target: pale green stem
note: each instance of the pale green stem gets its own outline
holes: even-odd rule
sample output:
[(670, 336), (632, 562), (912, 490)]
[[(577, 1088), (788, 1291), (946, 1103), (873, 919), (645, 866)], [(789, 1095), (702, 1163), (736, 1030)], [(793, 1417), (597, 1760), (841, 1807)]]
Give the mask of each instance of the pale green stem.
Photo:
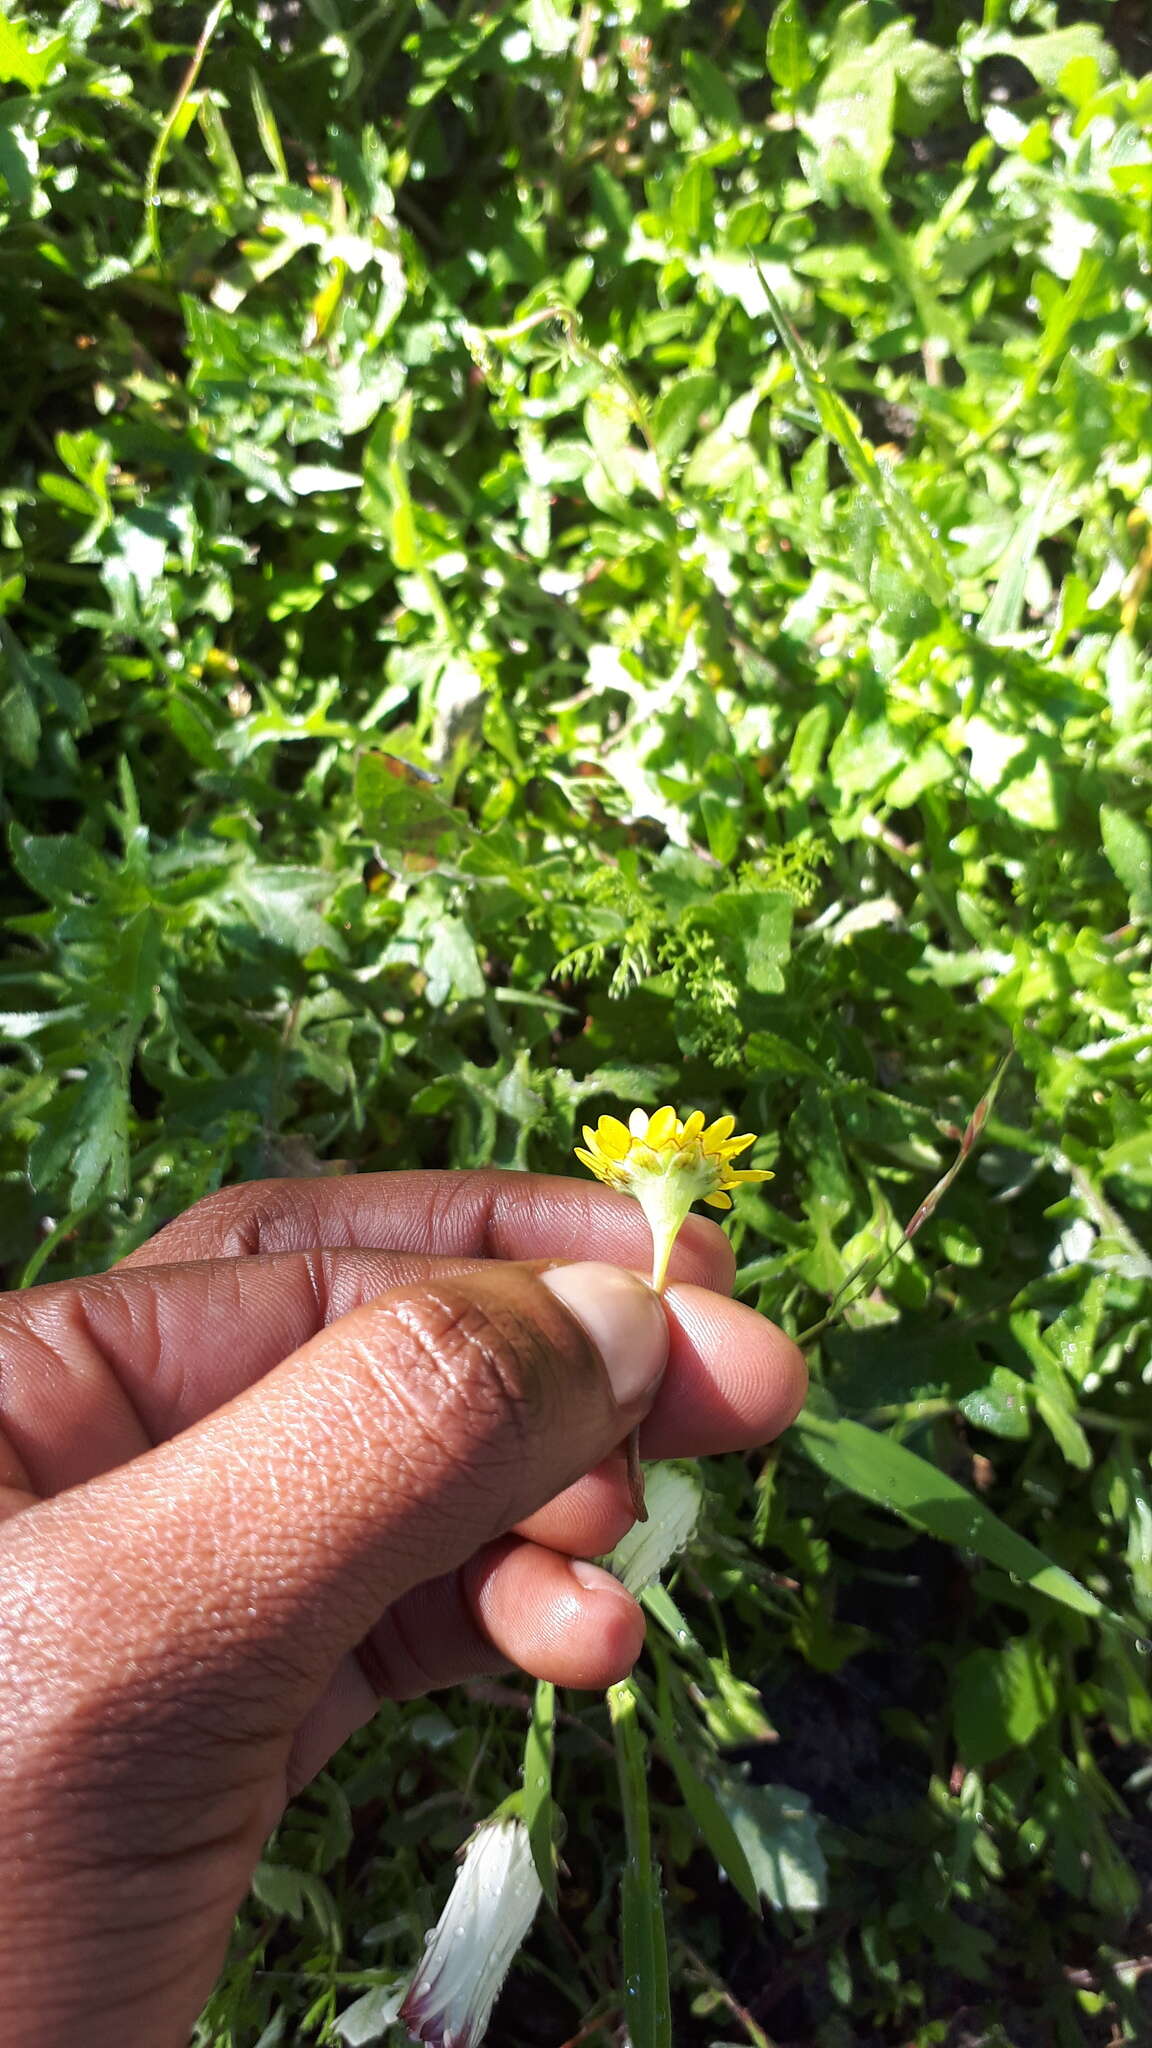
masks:
[(622, 1943), (624, 1974), (624, 2012), (632, 2048), (672, 2048), (667, 1949), (659, 1877), (652, 1850), (647, 1785), (647, 1750), (638, 1721), (635, 1683), (630, 1678), (608, 1689), (608, 1698), (626, 1833), (626, 1860), (622, 1878)]
[[(645, 1488), (639, 1449), (639, 1425), (630, 1432), (626, 1445), (627, 1473), (632, 1507), (637, 1520), (645, 1522), (648, 1518), (645, 1500)], [(653, 1264), (650, 1283), (654, 1291), (661, 1295), (666, 1283), (667, 1274), (678, 1231), (657, 1233), (653, 1228)]]
[(158, 218), (158, 183), (160, 170), (184, 106), (195, 85), (210, 44), (230, 0), (216, 0), (204, 23), (191, 61), (159, 133), (147, 167), (144, 192), (146, 231), (157, 261), (162, 264), (163, 257)]

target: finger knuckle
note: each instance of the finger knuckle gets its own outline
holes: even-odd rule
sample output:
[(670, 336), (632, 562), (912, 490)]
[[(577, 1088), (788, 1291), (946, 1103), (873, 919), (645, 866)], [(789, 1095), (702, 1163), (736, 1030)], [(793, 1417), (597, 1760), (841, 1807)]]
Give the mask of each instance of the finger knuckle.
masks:
[(451, 1290), (428, 1289), (408, 1299), (381, 1306), (369, 1346), (371, 1368), (387, 1401), (403, 1411), (403, 1426), (397, 1445), (409, 1466), (466, 1469), (474, 1486), (482, 1475), (485, 1485), (502, 1490), (523, 1460), (548, 1410), (551, 1361), (546, 1343), (521, 1313), (488, 1307)]

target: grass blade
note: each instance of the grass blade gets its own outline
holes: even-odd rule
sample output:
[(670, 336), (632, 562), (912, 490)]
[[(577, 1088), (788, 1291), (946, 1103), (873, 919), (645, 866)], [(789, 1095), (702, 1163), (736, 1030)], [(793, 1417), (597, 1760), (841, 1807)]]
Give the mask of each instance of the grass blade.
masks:
[(532, 1715), (524, 1752), (522, 1810), (537, 1873), (549, 1903), (556, 1905), (556, 1873), (553, 1849), (555, 1809), (552, 1794), (555, 1716), (555, 1686), (541, 1679), (536, 1686)]
[(609, 1688), (608, 1697), (627, 1840), (626, 1859), (621, 1882), (622, 1938), (625, 2016), (632, 2048), (672, 2048), (667, 1946), (659, 1874), (652, 1854), (647, 1786), (647, 1755), (638, 1719), (635, 1684), (628, 1680)]
[(1049, 1598), (1087, 1617), (1120, 1622), (1087, 1587), (1000, 1519), (985, 1504), (940, 1469), (903, 1446), (849, 1418), (828, 1418), (806, 1410), (793, 1426), (811, 1461), (838, 1483), (945, 1542), (972, 1551)]

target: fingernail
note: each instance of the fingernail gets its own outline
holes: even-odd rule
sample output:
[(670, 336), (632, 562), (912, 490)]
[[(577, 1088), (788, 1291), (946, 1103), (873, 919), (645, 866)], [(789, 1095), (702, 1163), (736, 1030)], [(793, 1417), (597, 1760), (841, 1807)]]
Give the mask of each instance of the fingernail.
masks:
[(665, 1312), (657, 1294), (636, 1276), (611, 1265), (589, 1262), (549, 1269), (540, 1276), (544, 1284), (575, 1315), (602, 1359), (615, 1396), (620, 1406), (633, 1407), (654, 1389), (664, 1372), (668, 1351), (668, 1327)]
[(607, 1592), (624, 1598), (630, 1606), (635, 1604), (632, 1597), (613, 1574), (602, 1568), (581, 1559), (569, 1559), (569, 1569), (581, 1586), (594, 1594), (601, 1595)]

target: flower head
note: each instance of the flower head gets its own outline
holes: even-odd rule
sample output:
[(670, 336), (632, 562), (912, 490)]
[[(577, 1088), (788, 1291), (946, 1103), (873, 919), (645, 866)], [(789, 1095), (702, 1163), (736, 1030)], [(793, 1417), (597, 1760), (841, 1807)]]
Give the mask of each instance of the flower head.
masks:
[(653, 1287), (662, 1287), (675, 1239), (693, 1203), (701, 1199), (718, 1210), (731, 1208), (731, 1190), (773, 1179), (767, 1170), (736, 1170), (731, 1162), (755, 1142), (755, 1134), (733, 1135), (736, 1120), (728, 1115), (707, 1126), (703, 1112), (693, 1111), (682, 1121), (671, 1106), (661, 1107), (650, 1116), (641, 1109), (633, 1110), (626, 1125), (613, 1116), (602, 1116), (595, 1129), (584, 1126), (585, 1148), (576, 1147), (576, 1155), (604, 1184), (633, 1195), (641, 1204), (652, 1231), (654, 1251)]
[(414, 2038), (438, 2048), (472, 2048), (483, 2039), (491, 2012), (513, 1958), (532, 1925), (543, 1894), (524, 1820), (501, 1810), (481, 1825), (470, 1839), (451, 1894), (437, 1924), (427, 1938), (423, 1957), (399, 2014)]

